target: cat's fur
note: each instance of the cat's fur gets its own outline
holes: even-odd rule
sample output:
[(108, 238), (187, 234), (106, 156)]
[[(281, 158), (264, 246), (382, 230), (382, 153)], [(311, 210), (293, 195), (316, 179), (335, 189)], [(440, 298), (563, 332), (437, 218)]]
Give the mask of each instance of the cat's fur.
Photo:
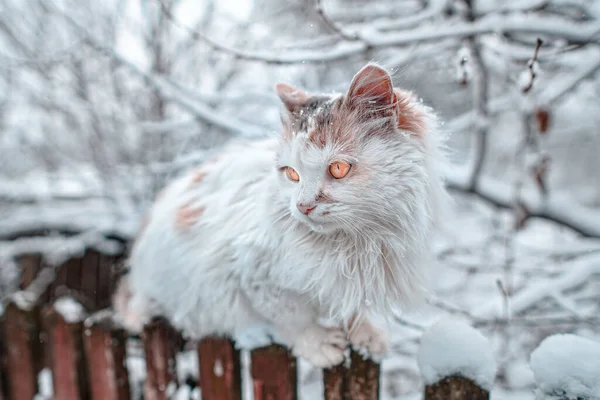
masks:
[[(283, 133), (279, 138), (229, 144), (217, 157), (170, 184), (157, 199), (130, 255), (130, 274), (123, 279), (114, 302), (128, 329), (138, 330), (154, 315), (165, 315), (172, 324), (196, 339), (211, 334), (237, 335), (252, 325), (271, 324), (282, 342), (318, 366), (330, 366), (343, 361), (343, 349), (348, 341), (373, 353), (383, 353), (387, 345), (384, 333), (371, 325), (365, 315), (371, 312), (387, 315), (392, 308), (418, 301), (423, 293), (423, 272), (428, 263), (429, 235), (436, 203), (445, 195), (438, 173), (440, 141), (434, 116), (408, 93), (392, 87), (390, 75), (378, 65), (369, 64), (356, 75), (346, 95), (310, 95), (283, 83), (275, 87), (286, 108)], [(328, 165), (339, 160), (352, 164), (349, 175), (337, 181), (329, 174)], [(330, 317), (339, 323), (339, 328), (325, 328), (316, 321), (320, 315)], [(290, 181), (284, 172), (289, 165), (301, 176), (299, 182)], [(297, 209), (297, 202), (317, 207), (307, 217)]]

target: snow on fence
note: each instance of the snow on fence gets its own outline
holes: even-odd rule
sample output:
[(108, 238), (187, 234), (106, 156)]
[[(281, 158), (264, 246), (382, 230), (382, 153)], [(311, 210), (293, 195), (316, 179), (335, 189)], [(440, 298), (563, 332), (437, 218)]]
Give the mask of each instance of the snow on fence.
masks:
[(494, 383), (496, 372), (496, 364), (492, 352), (492, 347), (486, 338), (479, 332), (467, 324), (457, 320), (444, 319), (438, 322), (430, 327), (423, 335), (417, 358), (422, 376), (426, 384), (425, 393), (425, 400), (446, 400), (450, 399), (477, 400), (488, 400)]
[(531, 355), (530, 363), (538, 388), (536, 393), (539, 400), (573, 399), (600, 400), (600, 343), (585, 338), (570, 334), (560, 334), (547, 337)]
[[(33, 399), (40, 390), (38, 379), (43, 368), (48, 368), (52, 373), (53, 399), (81, 399), (124, 400), (131, 399), (134, 386), (128, 366), (128, 334), (114, 321), (111, 309), (88, 311), (73, 298), (56, 296), (58, 275), (65, 282), (75, 282), (87, 296), (78, 296), (85, 300), (94, 292), (92, 305), (107, 304), (110, 292), (102, 289), (106, 299), (100, 299), (92, 288), (96, 284), (82, 284), (83, 277), (87, 276), (85, 260), (93, 260), (94, 276), (105, 276), (106, 283), (113, 280), (112, 275), (100, 271), (102, 264), (99, 259), (85, 255), (79, 262), (67, 262), (76, 271), (77, 279), (71, 278), (69, 269), (63, 272), (37, 265), (37, 275), (30, 271), (36, 267), (30, 260), (24, 266), (28, 283), (26, 287), (11, 296), (0, 319), (0, 400)], [(496, 367), (490, 344), (482, 334), (459, 320), (442, 320), (429, 328), (423, 335), (417, 356), (425, 385), (424, 400), (489, 400), (496, 373)], [(537, 394), (540, 400), (584, 398), (590, 400), (600, 400), (600, 344), (574, 335), (556, 335), (548, 338), (531, 354), (531, 365), (538, 385)], [(141, 335), (145, 361), (144, 400), (165, 400), (171, 398), (176, 391), (181, 399), (176, 365), (177, 355), (186, 342), (164, 320), (158, 319), (148, 324)], [(231, 340), (211, 336), (195, 344), (198, 361), (199, 386), (203, 400), (233, 400), (243, 398), (241, 353)], [(289, 350), (277, 344), (251, 350), (249, 373), (255, 400), (298, 400), (297, 363)], [(380, 382), (380, 367), (376, 362), (363, 359), (357, 352), (351, 352), (348, 362), (323, 372), (323, 397), (327, 400), (379, 400)], [(193, 398), (189, 392), (185, 398)]]

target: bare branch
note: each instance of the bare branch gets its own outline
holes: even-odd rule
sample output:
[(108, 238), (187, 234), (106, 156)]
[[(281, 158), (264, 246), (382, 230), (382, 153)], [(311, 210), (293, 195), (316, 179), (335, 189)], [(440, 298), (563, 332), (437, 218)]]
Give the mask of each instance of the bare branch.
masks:
[[(539, 199), (540, 196), (533, 193), (525, 192), (522, 199), (529, 212), (530, 217), (545, 219), (566, 227), (586, 237), (593, 237), (600, 238), (600, 213), (594, 210), (585, 208), (562, 196), (555, 193), (545, 199)], [(514, 200), (512, 196), (511, 185), (491, 178), (480, 178), (476, 187), (471, 187), (470, 180), (467, 175), (459, 171), (454, 171), (447, 174), (447, 185), (450, 190), (476, 195), (487, 202), (497, 207), (507, 209), (514, 209)]]
[(264, 135), (261, 129), (257, 129), (248, 124), (242, 123), (229, 116), (223, 115), (205, 105), (195, 101), (179, 91), (169, 82), (162, 77), (144, 71), (136, 65), (119, 54), (116, 49), (105, 46), (101, 41), (92, 36), (89, 32), (70, 16), (64, 13), (60, 10), (56, 8), (56, 12), (60, 14), (66, 21), (85, 37), (91, 46), (104, 53), (140, 77), (156, 90), (160, 92), (165, 98), (177, 104), (199, 118), (211, 124), (232, 132), (251, 135)]
[(529, 74), (529, 80), (527, 84), (523, 87), (522, 91), (525, 93), (529, 92), (533, 86), (534, 81), (536, 77), (536, 69), (538, 54), (543, 42), (539, 37), (537, 41), (533, 56), (529, 61), (527, 65), (528, 70)]
[(324, 9), (323, 4), (323, 0), (316, 0), (315, 5), (315, 9), (317, 13), (325, 24), (334, 32), (342, 38), (346, 40), (351, 41), (359, 40), (357, 33), (349, 34), (344, 31), (336, 22), (331, 19)]
[(297, 51), (280, 54), (273, 52), (255, 52), (238, 49), (221, 44), (204, 34), (179, 23), (169, 12), (165, 10), (169, 19), (175, 24), (186, 31), (196, 39), (204, 42), (213, 49), (243, 60), (260, 62), (275, 65), (317, 63), (344, 60), (349, 57), (365, 53), (371, 49), (378, 49), (446, 39), (458, 39), (487, 34), (509, 34), (526, 33), (561, 38), (574, 43), (587, 43), (595, 40), (600, 30), (600, 22), (580, 22), (576, 24), (564, 21), (558, 26), (550, 17), (524, 17), (520, 15), (505, 17), (491, 16), (476, 22), (469, 22), (440, 27), (434, 30), (427, 27), (418, 28), (411, 31), (392, 32), (387, 34), (371, 27), (366, 28), (355, 33), (360, 40), (342, 42), (324, 51)]

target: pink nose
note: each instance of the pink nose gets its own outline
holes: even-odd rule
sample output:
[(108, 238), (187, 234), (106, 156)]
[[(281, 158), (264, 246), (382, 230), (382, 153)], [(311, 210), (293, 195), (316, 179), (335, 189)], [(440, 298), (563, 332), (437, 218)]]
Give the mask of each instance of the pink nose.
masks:
[(302, 203), (297, 203), (297, 207), (300, 212), (306, 215), (307, 215), (313, 210), (316, 208), (316, 205), (309, 205)]

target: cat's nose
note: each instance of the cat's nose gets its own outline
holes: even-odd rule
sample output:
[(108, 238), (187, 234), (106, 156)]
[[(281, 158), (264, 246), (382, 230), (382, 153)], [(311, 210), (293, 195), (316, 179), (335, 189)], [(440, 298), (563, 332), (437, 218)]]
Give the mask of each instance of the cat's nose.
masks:
[(301, 203), (297, 203), (297, 207), (299, 211), (305, 215), (307, 215), (313, 210), (316, 208), (316, 205), (314, 204)]

